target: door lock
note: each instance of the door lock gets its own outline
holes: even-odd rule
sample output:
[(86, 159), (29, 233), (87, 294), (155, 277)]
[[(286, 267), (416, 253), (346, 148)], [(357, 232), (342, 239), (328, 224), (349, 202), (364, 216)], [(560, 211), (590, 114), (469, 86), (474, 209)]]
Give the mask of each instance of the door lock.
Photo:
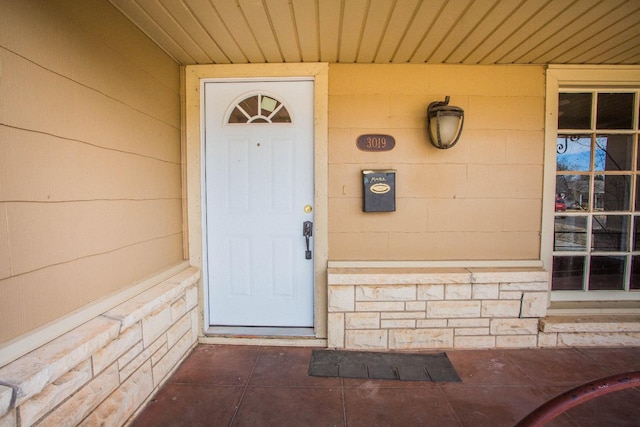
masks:
[(306, 243), (305, 259), (309, 260), (312, 259), (312, 253), (310, 249), (310, 238), (312, 237), (313, 233), (313, 223), (310, 221), (305, 221), (303, 224), (303, 236), (305, 237)]

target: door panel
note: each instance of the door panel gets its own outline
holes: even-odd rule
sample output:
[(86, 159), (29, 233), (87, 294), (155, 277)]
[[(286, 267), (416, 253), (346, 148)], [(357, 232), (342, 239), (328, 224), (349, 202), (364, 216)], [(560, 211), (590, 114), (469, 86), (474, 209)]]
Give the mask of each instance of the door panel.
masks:
[[(313, 205), (313, 81), (298, 81), (253, 82), (206, 82), (205, 88), (205, 177), (207, 258), (210, 324), (215, 325), (242, 326), (284, 326), (313, 327), (313, 261), (305, 258), (306, 246), (301, 227), (304, 221), (313, 221), (313, 214), (304, 212), (305, 205)], [(268, 93), (269, 99), (262, 104), (268, 109), (272, 98), (284, 104), (292, 117), (292, 123), (225, 123), (226, 117), (241, 100), (258, 93)]]

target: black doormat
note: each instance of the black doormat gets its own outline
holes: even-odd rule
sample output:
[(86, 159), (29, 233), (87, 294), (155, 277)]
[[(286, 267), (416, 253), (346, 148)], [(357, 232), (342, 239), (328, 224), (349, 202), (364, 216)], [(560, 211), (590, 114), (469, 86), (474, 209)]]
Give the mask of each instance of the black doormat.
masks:
[(392, 380), (409, 381), (461, 382), (460, 378), (445, 353), (429, 354), (403, 353), (390, 353), (324, 350), (313, 350), (308, 373), (310, 376)]

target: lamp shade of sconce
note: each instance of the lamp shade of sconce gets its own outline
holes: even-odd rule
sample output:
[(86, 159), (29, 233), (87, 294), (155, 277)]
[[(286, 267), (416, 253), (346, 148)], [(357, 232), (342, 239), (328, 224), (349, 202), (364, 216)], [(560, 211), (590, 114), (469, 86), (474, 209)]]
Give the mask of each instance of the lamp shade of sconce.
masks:
[(464, 112), (462, 108), (448, 105), (450, 97), (446, 96), (444, 102), (440, 101), (430, 103), (427, 110), (427, 126), (430, 139), (433, 145), (440, 149), (447, 149), (453, 147), (457, 142), (460, 137), (464, 121)]

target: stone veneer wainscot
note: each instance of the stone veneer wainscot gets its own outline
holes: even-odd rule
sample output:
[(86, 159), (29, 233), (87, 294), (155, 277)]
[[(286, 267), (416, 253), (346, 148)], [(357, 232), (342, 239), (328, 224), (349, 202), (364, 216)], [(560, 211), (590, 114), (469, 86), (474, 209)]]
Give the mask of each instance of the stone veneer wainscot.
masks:
[(329, 289), (328, 296), (329, 317), (328, 326), (328, 346), (334, 348), (393, 350), (459, 348), (486, 348), (505, 347), (516, 348), (537, 347), (539, 343), (539, 320), (547, 314), (549, 274), (540, 268), (456, 268), (448, 269), (426, 268), (330, 268), (328, 272)]
[(200, 270), (190, 267), (144, 292), (5, 366), (0, 369), (0, 426), (54, 426), (97, 425), (122, 426), (142, 408), (190, 351), (198, 340), (198, 300), (197, 282)]

